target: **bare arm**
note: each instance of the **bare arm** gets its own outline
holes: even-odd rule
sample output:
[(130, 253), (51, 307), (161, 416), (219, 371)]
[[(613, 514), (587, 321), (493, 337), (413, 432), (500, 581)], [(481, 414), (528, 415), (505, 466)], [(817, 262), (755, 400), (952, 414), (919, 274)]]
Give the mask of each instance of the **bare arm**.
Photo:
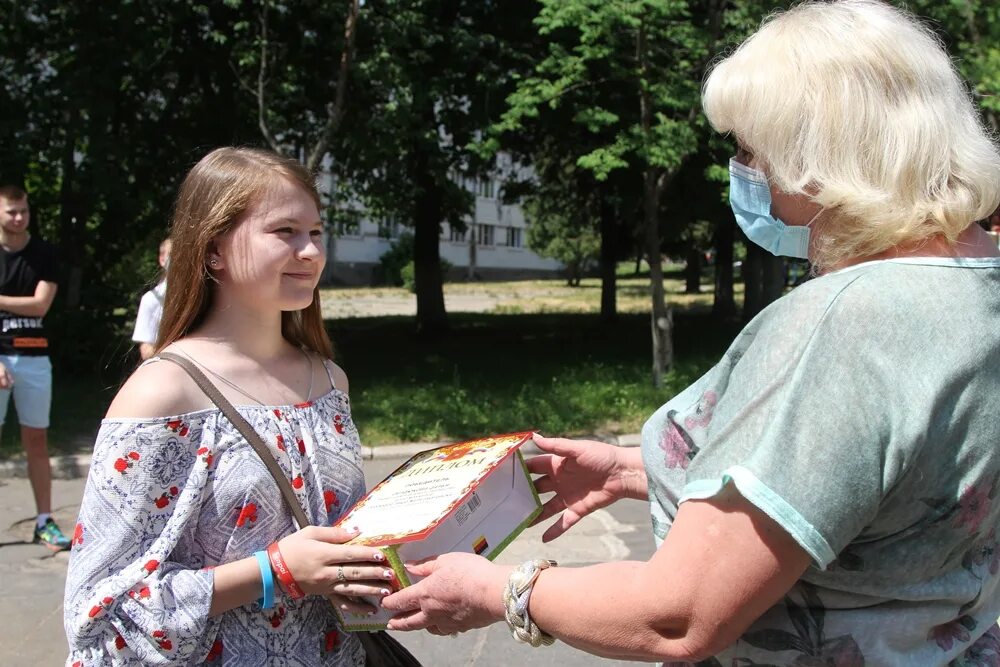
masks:
[[(754, 620), (779, 601), (802, 575), (809, 563), (809, 556), (781, 527), (745, 499), (731, 485), (713, 499), (683, 503), (666, 541), (649, 562), (618, 562), (582, 568), (549, 568), (539, 576), (530, 599), (530, 617), (540, 628), (571, 645), (594, 654), (615, 658), (696, 662), (721, 651), (734, 642)], [(430, 577), (385, 599), (385, 607), (405, 612), (392, 621), (390, 629), (416, 629), (434, 625), (446, 632), (483, 626), (503, 619), (502, 590), (510, 570), (466, 554), (450, 554), (413, 569), (416, 574)]]
[(51, 306), (57, 290), (57, 283), (41, 280), (36, 287), (35, 292), (32, 296), (17, 297), (13, 296), (0, 296), (0, 309), (19, 315), (30, 317), (42, 317), (46, 315)]

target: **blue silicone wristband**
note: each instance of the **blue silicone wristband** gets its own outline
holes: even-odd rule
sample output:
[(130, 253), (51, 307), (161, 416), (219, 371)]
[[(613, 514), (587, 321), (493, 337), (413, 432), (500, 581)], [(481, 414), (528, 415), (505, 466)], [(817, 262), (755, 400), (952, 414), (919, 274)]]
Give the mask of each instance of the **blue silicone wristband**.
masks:
[(262, 581), (262, 598), (257, 601), (262, 609), (271, 609), (274, 605), (274, 577), (266, 551), (256, 551), (254, 555), (258, 563), (260, 569)]

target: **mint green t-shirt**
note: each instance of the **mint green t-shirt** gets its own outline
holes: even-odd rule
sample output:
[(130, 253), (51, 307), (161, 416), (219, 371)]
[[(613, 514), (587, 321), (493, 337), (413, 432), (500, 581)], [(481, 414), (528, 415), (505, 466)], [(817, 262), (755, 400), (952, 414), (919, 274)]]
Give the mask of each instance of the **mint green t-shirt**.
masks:
[(780, 604), (769, 610), (729, 649), (704, 665), (1000, 665), (1000, 497), (1000, 259), (919, 258), (870, 262), (814, 279), (772, 304), (747, 325), (715, 368), (657, 411), (644, 425), (642, 445), (657, 545), (663, 540), (681, 502), (712, 497), (728, 482), (783, 527), (812, 557), (813, 564)]

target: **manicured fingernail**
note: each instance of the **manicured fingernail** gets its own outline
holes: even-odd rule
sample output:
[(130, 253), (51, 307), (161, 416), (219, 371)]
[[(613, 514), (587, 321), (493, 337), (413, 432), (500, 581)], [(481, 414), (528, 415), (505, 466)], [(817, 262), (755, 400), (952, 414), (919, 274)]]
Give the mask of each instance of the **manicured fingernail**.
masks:
[(385, 579), (392, 580), (394, 577), (394, 571), (390, 569), (387, 569), (383, 571), (383, 576)]
[(385, 557), (383, 553), (379, 551), (380, 552), (375, 552), (373, 555), (373, 559), (378, 562), (383, 562), (385, 558)]
[(382, 588), (384, 589), (380, 589), (380, 592), (383, 597), (391, 594), (391, 591), (388, 589)]

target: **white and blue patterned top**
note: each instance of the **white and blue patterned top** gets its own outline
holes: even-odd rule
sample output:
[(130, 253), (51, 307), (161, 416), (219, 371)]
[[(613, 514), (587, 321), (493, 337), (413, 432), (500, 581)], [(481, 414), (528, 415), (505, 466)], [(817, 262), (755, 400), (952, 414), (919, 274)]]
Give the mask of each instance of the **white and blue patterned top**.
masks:
[(643, 427), (643, 459), (648, 476), (654, 534), (661, 543), (683, 501), (713, 497), (727, 482), (778, 523), (812, 556), (813, 564), (783, 600), (754, 623), (736, 644), (704, 665), (959, 666), (1000, 666), (1000, 472), (1000, 259), (919, 259), (869, 262), (809, 281), (767, 308), (745, 327), (720, 362), (697, 382), (658, 410)]
[[(161, 418), (103, 420), (74, 536), (66, 589), (64, 619), (70, 650), (67, 666), (116, 665), (239, 665), (361, 667), (365, 655), (356, 637), (342, 631), (331, 603), (319, 595), (292, 600), (277, 586), (275, 607), (263, 611), (255, 602), (210, 618), (214, 566), (245, 558), (295, 530), (292, 517), (273, 479), (256, 453), (217, 408)], [(309, 519), (316, 525), (331, 525), (365, 493), (359, 440), (346, 394), (335, 389), (314, 401), (292, 406), (238, 406), (238, 411), (263, 438), (290, 481)]]

